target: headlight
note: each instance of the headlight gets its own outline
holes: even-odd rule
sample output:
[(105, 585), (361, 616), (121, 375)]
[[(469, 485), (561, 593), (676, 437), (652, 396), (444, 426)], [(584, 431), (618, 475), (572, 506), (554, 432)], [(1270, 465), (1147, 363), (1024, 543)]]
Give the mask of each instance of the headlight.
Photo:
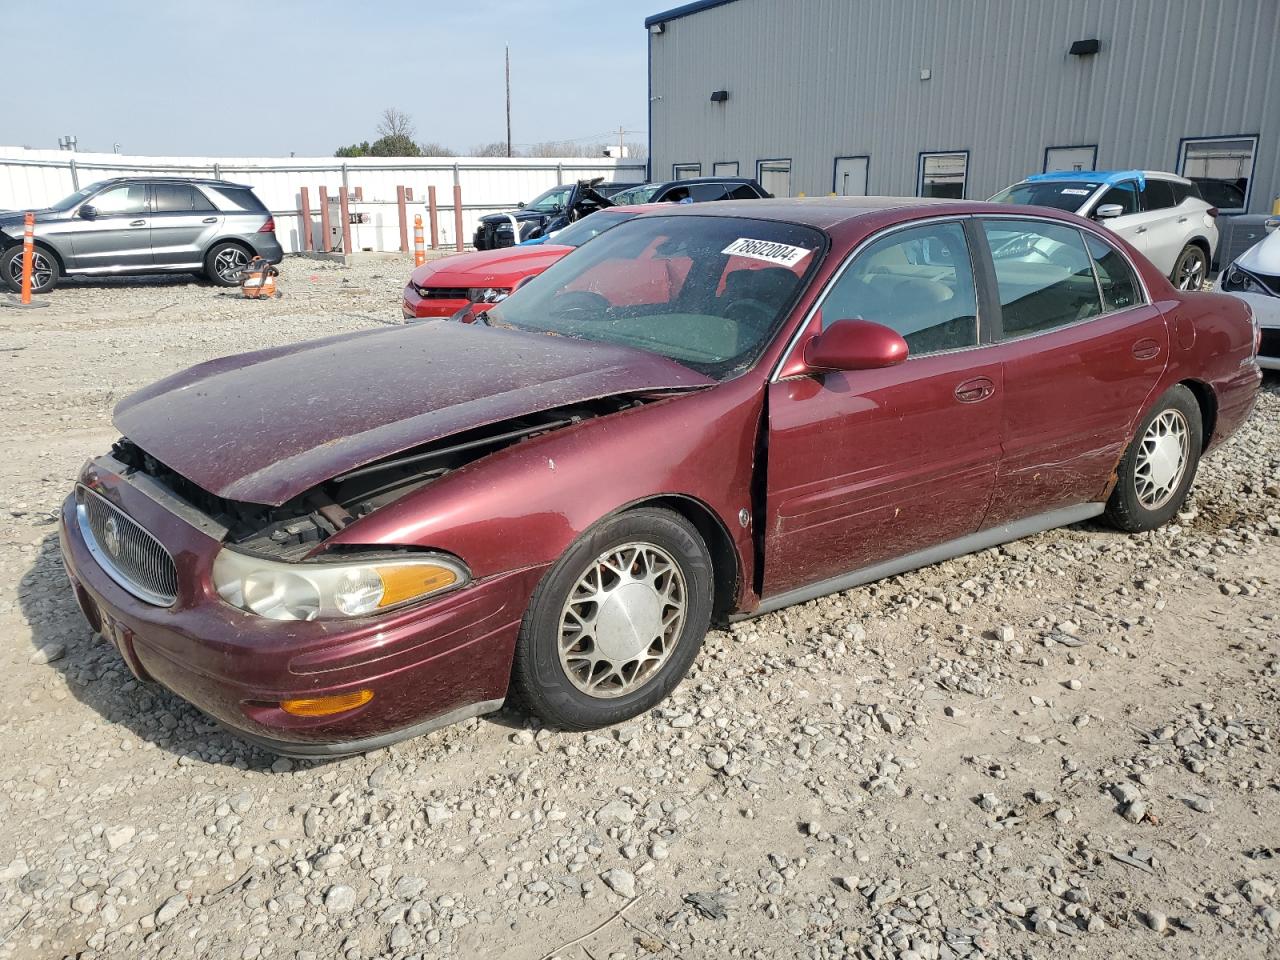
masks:
[(212, 575), (214, 587), (222, 600), (261, 617), (277, 620), (310, 620), (358, 617), (396, 608), (443, 592), (468, 581), (467, 570), (458, 562), (439, 555), (408, 559), (388, 559), (353, 562), (288, 563), (253, 557), (224, 547), (214, 561)]
[(1222, 290), (1229, 292), (1239, 292), (1270, 295), (1270, 291), (1250, 274), (1236, 266), (1232, 264), (1228, 269), (1222, 281)]
[(473, 302), (484, 303), (496, 303), (503, 300), (510, 294), (510, 290), (506, 288), (497, 288), (490, 287), (486, 288), (468, 288), (468, 299)]

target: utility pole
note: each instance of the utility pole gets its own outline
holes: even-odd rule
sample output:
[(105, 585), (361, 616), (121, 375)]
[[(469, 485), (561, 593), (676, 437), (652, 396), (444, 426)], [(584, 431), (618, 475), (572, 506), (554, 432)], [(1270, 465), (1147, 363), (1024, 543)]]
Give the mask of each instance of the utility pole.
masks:
[(509, 159), (512, 155), (511, 110), (511, 89), (509, 43), (505, 48), (506, 105), (506, 120), (507, 138), (506, 155)]
[(619, 158), (623, 158), (625, 155), (625, 145), (624, 138), (625, 132), (624, 128), (621, 124), (618, 131), (619, 137)]

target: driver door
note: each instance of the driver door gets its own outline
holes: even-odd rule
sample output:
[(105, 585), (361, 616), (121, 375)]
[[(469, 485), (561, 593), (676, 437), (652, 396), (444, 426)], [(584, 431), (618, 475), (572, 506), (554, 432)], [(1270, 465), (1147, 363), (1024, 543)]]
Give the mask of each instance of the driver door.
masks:
[(881, 369), (803, 375), (774, 382), (768, 386), (768, 433), (764, 597), (776, 595), (910, 554), (978, 531), (991, 498), (1000, 454), (1003, 390), (1001, 365), (980, 337), (977, 293), (965, 222), (953, 218), (889, 232), (850, 261), (820, 305), (820, 323), (827, 325), (841, 319), (865, 319), (889, 326), (906, 338), (910, 353), (905, 363)]
[(148, 185), (141, 182), (127, 182), (108, 187), (89, 199), (80, 209), (90, 205), (94, 211), (93, 218), (79, 217), (77, 229), (72, 238), (76, 269), (109, 272), (113, 269), (146, 267), (153, 263), (151, 243)]

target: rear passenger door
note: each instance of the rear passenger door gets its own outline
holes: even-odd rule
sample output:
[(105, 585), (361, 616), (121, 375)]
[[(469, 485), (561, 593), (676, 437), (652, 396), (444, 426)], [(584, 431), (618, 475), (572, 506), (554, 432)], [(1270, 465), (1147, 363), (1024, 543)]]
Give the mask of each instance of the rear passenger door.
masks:
[(983, 218), (980, 225), (999, 302), (996, 353), (1001, 363), (1005, 395), (1002, 437), (1003, 452), (991, 506), (983, 526), (989, 528), (1058, 509), (1104, 500), (1114, 470), (1167, 363), (1170, 343), (1163, 315), (1148, 302), (1133, 268), (1119, 250), (1095, 235), (1064, 223), (1018, 218)]
[(1178, 256), (1185, 245), (1188, 233), (1184, 211), (1179, 209), (1172, 182), (1158, 178), (1147, 178), (1141, 191), (1140, 196), (1147, 227), (1145, 254), (1167, 277), (1172, 273)]
[(180, 183), (156, 183), (151, 186), (152, 196), (151, 242), (155, 263), (159, 266), (177, 267), (181, 266), (200, 267), (202, 260), (203, 250), (216, 236), (223, 217), (206, 196), (193, 185)]

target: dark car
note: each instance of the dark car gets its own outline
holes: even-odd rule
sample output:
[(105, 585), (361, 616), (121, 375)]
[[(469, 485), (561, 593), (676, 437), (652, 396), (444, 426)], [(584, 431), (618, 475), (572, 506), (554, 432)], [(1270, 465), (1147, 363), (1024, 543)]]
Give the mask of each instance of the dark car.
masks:
[(616, 194), (610, 199), (617, 204), (666, 203), (690, 202), (694, 203), (732, 199), (751, 199), (771, 197), (756, 180), (747, 178), (725, 177), (697, 177), (659, 183), (642, 184)]
[(1215, 178), (1199, 177), (1191, 177), (1190, 180), (1195, 184), (1201, 197), (1212, 206), (1226, 210), (1244, 210), (1246, 203), (1246, 195), (1243, 185), (1239, 182)]
[(473, 245), (478, 251), (511, 246), (522, 241), (541, 237), (552, 231), (560, 229), (588, 214), (611, 205), (611, 197), (635, 184), (605, 182), (601, 177), (559, 185), (546, 191), (527, 203), (520, 203), (517, 210), (505, 213), (489, 214), (481, 217), (473, 238)]
[(441, 322), (371, 330), (209, 361), (151, 386), (119, 403), (113, 419), (126, 438), (84, 467), (61, 512), (61, 551), (81, 609), (142, 680), (156, 680), (249, 740), (286, 754), (320, 756), (364, 751), (520, 699), (550, 725), (579, 730), (618, 722), (652, 708), (682, 680), (712, 623), (748, 617), (1102, 513), (1122, 531), (1153, 530), (1182, 507), (1202, 453), (1218, 447), (1247, 417), (1258, 393), (1257, 332), (1244, 302), (1218, 294), (1180, 291), (1120, 237), (1071, 213), (993, 204), (870, 197), (672, 205), (619, 224), (576, 249), (470, 323)]
[[(240, 283), (243, 269), (255, 255), (277, 264), (283, 256), (271, 214), (249, 186), (219, 180), (151, 177), (110, 179), (87, 186), (47, 208), (35, 211), (35, 247), (32, 290), (39, 292), (51, 291), (63, 275), (105, 275), (195, 272), (224, 287)], [(0, 213), (0, 278), (15, 290), (21, 289), (22, 267), (23, 212)]]

